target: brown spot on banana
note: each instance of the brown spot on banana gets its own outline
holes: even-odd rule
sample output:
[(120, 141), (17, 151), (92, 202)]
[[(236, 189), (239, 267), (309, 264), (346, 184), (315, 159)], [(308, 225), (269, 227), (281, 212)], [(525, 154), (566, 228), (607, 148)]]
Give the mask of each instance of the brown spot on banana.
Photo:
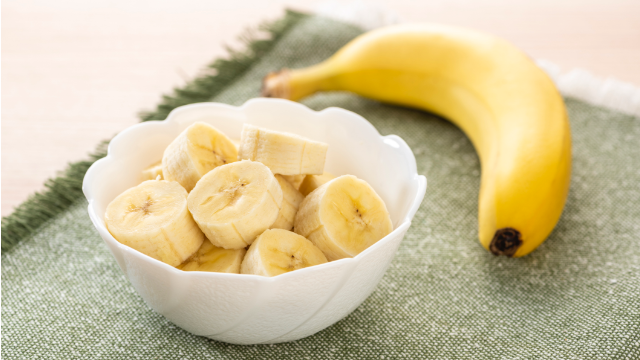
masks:
[(497, 256), (504, 255), (508, 257), (512, 257), (516, 252), (522, 243), (521, 237), (521, 233), (517, 230), (512, 228), (502, 228), (497, 230), (490, 244), (489, 248), (492, 254)]

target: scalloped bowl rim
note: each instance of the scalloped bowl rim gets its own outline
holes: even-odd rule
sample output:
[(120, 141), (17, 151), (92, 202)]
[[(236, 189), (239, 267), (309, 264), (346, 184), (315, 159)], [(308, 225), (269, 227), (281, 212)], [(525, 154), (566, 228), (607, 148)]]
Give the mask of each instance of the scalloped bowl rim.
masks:
[[(339, 262), (351, 262), (356, 263), (368, 253), (373, 252), (397, 234), (407, 230), (425, 195), (427, 183), (426, 177), (418, 174), (415, 158), (409, 147), (403, 139), (396, 135), (381, 136), (373, 125), (361, 116), (353, 112), (337, 107), (329, 107), (319, 111), (313, 110), (299, 103), (281, 99), (256, 98), (246, 101), (242, 106), (234, 106), (226, 104), (210, 102), (190, 104), (173, 109), (165, 120), (144, 122), (133, 125), (122, 131), (112, 139), (108, 147), (107, 156), (96, 161), (88, 170), (83, 181), (82, 189), (88, 201), (88, 211), (94, 226), (108, 235), (105, 240), (118, 249), (144, 261), (150, 262), (173, 275), (188, 277), (203, 276), (214, 277), (235, 277), (239, 282), (243, 279), (251, 279), (267, 283), (286, 280), (291, 277), (300, 277), (311, 271), (322, 271)], [(213, 106), (243, 112), (247, 107), (260, 102), (279, 103), (302, 108), (306, 111), (321, 115), (335, 112), (351, 118), (362, 126), (372, 129), (383, 142), (390, 140), (398, 144), (401, 150), (411, 159), (410, 164), (413, 177), (410, 181), (417, 182), (416, 191), (413, 195), (413, 200), (405, 215), (392, 232), (366, 249), (355, 257), (336, 260), (323, 264), (301, 269), (272, 277), (244, 274), (190, 271), (182, 271), (161, 261), (155, 259), (117, 241), (107, 230), (103, 218), (98, 215), (95, 207), (94, 192), (101, 190), (93, 188), (93, 178), (110, 166), (116, 166), (119, 159), (117, 146), (130, 135), (135, 129), (155, 123), (172, 123), (184, 112), (196, 108)]]

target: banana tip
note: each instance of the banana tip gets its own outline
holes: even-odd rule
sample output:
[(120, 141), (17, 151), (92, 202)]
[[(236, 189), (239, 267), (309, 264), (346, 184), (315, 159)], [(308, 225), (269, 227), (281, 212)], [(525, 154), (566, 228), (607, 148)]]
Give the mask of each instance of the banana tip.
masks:
[(490, 244), (489, 250), (496, 256), (503, 255), (510, 257), (514, 255), (522, 243), (521, 237), (521, 233), (517, 230), (512, 228), (503, 228), (497, 230)]
[(271, 72), (264, 77), (262, 81), (261, 94), (262, 97), (280, 98), (289, 98), (289, 69), (283, 69), (276, 72)]

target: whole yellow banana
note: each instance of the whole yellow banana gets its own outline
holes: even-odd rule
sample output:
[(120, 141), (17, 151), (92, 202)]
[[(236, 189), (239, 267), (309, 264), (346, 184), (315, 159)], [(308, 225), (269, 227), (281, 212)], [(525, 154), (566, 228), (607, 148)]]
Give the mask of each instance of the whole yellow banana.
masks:
[(302, 69), (282, 71), (270, 74), (264, 80), (263, 95), (297, 100), (319, 91), (344, 90), (384, 102), (422, 109), (445, 117), (462, 129), (471, 140), (479, 155), (482, 171), (479, 201), (479, 239), (483, 246), (494, 254), (518, 257), (528, 254), (544, 241), (557, 223), (565, 203), (569, 188), (571, 167), (571, 140), (569, 123), (563, 100), (549, 77), (523, 53), (507, 42), (492, 36), (465, 29), (429, 24), (414, 24), (386, 27), (363, 34), (345, 46), (329, 59), (317, 65)]

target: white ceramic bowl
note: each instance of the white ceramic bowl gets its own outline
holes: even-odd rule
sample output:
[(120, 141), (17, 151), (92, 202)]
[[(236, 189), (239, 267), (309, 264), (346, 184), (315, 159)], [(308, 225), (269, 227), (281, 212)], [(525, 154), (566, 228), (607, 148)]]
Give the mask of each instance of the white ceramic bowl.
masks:
[[(274, 343), (296, 340), (313, 334), (335, 323), (356, 309), (374, 290), (393, 258), (425, 194), (426, 178), (417, 173), (415, 158), (407, 144), (396, 135), (381, 136), (371, 124), (359, 115), (339, 108), (330, 108), (316, 112), (298, 103), (277, 99), (253, 99), (238, 107), (215, 103), (194, 104), (177, 108), (163, 121), (153, 121), (137, 124), (118, 134), (110, 143), (107, 156), (91, 166), (84, 179), (83, 190), (89, 202), (88, 210), (91, 220), (129, 280), (148, 305), (171, 321), (189, 332), (221, 341), (238, 344)], [(107, 231), (103, 218), (107, 205), (123, 191), (138, 184), (141, 170), (161, 158), (165, 148), (181, 132), (195, 121), (207, 122), (233, 138), (239, 139), (243, 122), (276, 130), (291, 132), (329, 144), (325, 169), (334, 174), (352, 174), (369, 182), (386, 203), (394, 225), (394, 231), (354, 258), (343, 259), (270, 278), (252, 275), (181, 271), (121, 244)]]

